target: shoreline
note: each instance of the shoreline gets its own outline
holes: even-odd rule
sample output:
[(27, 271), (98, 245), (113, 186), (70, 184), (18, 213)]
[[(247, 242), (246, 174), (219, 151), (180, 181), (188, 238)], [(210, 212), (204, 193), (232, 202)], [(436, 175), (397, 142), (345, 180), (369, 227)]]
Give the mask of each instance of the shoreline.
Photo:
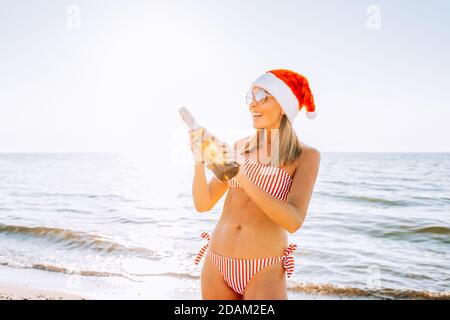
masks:
[(118, 277), (103, 277), (87, 276), (27, 268), (13, 267), (0, 265), (0, 300), (18, 300), (27, 299), (44, 300), (48, 299), (65, 300), (136, 300), (147, 299), (157, 300), (161, 299), (178, 300), (193, 300), (200, 299), (200, 293), (192, 289), (193, 285), (192, 281), (188, 282), (166, 276), (160, 276), (152, 277), (151, 282), (132, 281)]
[(73, 276), (64, 274), (59, 274), (55, 272), (51, 272), (34, 269), (9, 267), (9, 266), (0, 265), (0, 300), (83, 300), (94, 299), (94, 297), (88, 295), (79, 290), (73, 289)]
[[(156, 275), (145, 281), (132, 281), (115, 276), (103, 277), (98, 277), (68, 274), (58, 272), (27, 268), (19, 268), (0, 265), (0, 300), (136, 300), (201, 300), (200, 284), (197, 279), (185, 279), (164, 275)], [(341, 294), (333, 293), (313, 285), (307, 285), (306, 289), (302, 291), (288, 289), (288, 300), (361, 300), (408, 299), (407, 291), (397, 296), (384, 296), (382, 292), (377, 296), (358, 295), (356, 292), (352, 294), (347, 293)], [(430, 292), (428, 297), (426, 293), (414, 298), (419, 300), (426, 299), (445, 299), (448, 295)]]
[[(0, 265), (0, 300), (132, 300), (201, 300), (200, 285), (198, 280), (181, 279), (167, 276), (155, 276), (144, 282), (134, 282), (116, 277), (98, 277), (75, 275), (29, 268), (19, 268)], [(302, 293), (289, 291), (288, 296), (289, 300), (326, 300), (330, 299), (334, 300), (349, 299), (344, 297)]]
[(25, 285), (19, 285), (11, 283), (3, 283), (3, 281), (0, 285), (0, 300), (89, 300), (93, 298), (88, 298), (81, 295), (72, 294), (67, 292), (60, 291), (46, 290), (35, 288)]

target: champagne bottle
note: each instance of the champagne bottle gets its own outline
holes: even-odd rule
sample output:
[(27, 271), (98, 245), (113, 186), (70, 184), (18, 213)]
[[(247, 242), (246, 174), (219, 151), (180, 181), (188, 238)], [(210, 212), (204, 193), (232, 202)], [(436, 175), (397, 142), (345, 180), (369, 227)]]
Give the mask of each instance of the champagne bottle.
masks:
[(199, 125), (189, 111), (185, 107), (179, 108), (179, 113), (184, 121), (191, 130), (200, 130), (202, 139), (197, 146), (201, 151), (205, 158), (205, 162), (207, 163), (207, 168), (212, 171), (215, 176), (221, 181), (225, 182), (234, 177), (239, 172), (239, 163), (235, 161), (228, 161), (225, 155), (226, 149), (224, 150), (220, 141), (203, 127)]

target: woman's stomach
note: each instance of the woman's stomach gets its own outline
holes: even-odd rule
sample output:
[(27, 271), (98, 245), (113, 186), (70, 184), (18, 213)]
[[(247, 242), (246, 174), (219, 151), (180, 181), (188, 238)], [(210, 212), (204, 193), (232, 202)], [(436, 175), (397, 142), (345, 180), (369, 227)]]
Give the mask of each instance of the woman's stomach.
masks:
[(242, 258), (265, 257), (283, 255), (285, 249), (287, 245), (287, 232), (272, 220), (247, 196), (243, 190), (230, 190), (225, 201), (221, 216), (211, 236), (210, 245), (211, 250), (223, 256), (238, 258)]

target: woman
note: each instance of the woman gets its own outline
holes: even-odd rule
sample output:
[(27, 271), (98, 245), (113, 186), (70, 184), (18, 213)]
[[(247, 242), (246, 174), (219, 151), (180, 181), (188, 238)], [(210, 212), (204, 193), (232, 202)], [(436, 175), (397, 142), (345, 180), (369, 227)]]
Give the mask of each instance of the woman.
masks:
[[(299, 74), (285, 69), (266, 72), (252, 84), (247, 100), (256, 132), (254, 136), (237, 141), (234, 147), (244, 159), (237, 174), (233, 179), (223, 182), (213, 177), (208, 184), (205, 175), (205, 165), (200, 160), (196, 161), (192, 192), (195, 206), (198, 212), (209, 212), (228, 189), (221, 216), (212, 234), (203, 233), (202, 237), (209, 242), (198, 253), (195, 261), (197, 265), (204, 254), (206, 258), (201, 273), (201, 290), (203, 299), (287, 299), (287, 288), (285, 272), (289, 278), (293, 271), (294, 263), (292, 255), (296, 248), (295, 244), (288, 245), (288, 232), (293, 233), (301, 227), (304, 221), (318, 172), (321, 154), (314, 148), (300, 142), (291, 124), (301, 108), (305, 105), (309, 119), (315, 117), (315, 108), (313, 98), (306, 78)], [(195, 146), (196, 132), (190, 130), (191, 150), (196, 154)], [(269, 161), (260, 162), (260, 155), (267, 152)], [(270, 152), (275, 148), (277, 152)]]

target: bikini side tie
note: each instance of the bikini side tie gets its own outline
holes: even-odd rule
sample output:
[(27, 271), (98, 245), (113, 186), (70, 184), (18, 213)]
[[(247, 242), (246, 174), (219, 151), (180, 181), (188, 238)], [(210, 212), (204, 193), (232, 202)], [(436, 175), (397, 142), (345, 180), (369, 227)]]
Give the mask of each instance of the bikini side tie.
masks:
[(291, 244), (285, 249), (284, 255), (283, 258), (282, 256), (284, 268), (285, 268), (287, 273), (287, 277), (290, 278), (294, 271), (294, 258), (292, 255), (293, 252), (297, 249), (297, 245), (295, 244)]
[(202, 232), (201, 237), (208, 240), (208, 241), (200, 250), (195, 259), (195, 264), (198, 265), (204, 254), (208, 248), (209, 246), (210, 235), (206, 232)]

